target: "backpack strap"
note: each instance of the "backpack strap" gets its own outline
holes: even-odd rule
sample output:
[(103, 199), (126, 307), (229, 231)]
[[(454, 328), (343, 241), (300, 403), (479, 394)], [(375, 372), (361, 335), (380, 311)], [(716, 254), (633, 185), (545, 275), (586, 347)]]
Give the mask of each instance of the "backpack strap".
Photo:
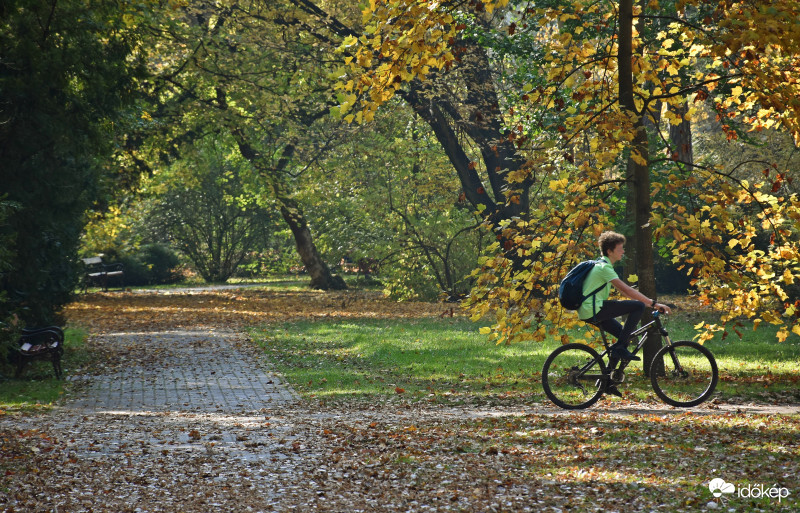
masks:
[(601, 290), (608, 284), (604, 283), (592, 292), (584, 297), (581, 303), (586, 299), (591, 296), (592, 297), (593, 305), (592, 304), (593, 310), (592, 321), (594, 321), (597, 312), (596, 311), (596, 294)]
[[(596, 308), (596, 294), (605, 287), (609, 283), (607, 282), (601, 285), (589, 294), (585, 296), (582, 302), (587, 298), (591, 296), (593, 301), (592, 310), (593, 308), (593, 314), (591, 320), (594, 321), (597, 313)], [(596, 263), (604, 262), (603, 258), (598, 258)]]

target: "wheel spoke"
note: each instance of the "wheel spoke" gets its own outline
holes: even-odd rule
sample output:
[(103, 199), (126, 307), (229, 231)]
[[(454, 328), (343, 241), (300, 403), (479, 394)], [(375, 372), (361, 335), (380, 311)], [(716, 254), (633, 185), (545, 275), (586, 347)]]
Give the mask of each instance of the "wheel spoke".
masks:
[(694, 406), (704, 401), (714, 392), (718, 379), (718, 372), (715, 359), (708, 349), (694, 342), (686, 341), (681, 341), (661, 349), (656, 355), (651, 368), (651, 380), (654, 390), (660, 398), (669, 404), (676, 406)]
[(549, 356), (544, 365), (542, 377), (543, 387), (547, 396), (557, 405), (563, 408), (572, 409), (585, 408), (597, 401), (602, 394), (605, 381), (604, 375), (605, 367), (598, 354), (591, 348), (582, 344), (569, 344), (560, 347)]

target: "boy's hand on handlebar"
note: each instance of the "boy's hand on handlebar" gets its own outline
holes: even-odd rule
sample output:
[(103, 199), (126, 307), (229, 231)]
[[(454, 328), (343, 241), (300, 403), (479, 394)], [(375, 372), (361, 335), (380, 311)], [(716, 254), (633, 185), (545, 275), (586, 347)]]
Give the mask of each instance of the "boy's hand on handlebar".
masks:
[(669, 314), (671, 313), (671, 310), (669, 306), (664, 304), (659, 303), (655, 303), (654, 309), (662, 313)]

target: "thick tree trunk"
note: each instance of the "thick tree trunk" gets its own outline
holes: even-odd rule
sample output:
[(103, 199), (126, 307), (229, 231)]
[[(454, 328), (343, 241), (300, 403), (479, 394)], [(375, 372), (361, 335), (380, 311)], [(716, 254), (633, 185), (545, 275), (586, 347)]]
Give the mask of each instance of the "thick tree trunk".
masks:
[(343, 290), (348, 288), (340, 276), (333, 275), (327, 265), (321, 257), (313, 241), (312, 236), (302, 212), (297, 205), (289, 200), (283, 200), (280, 207), (281, 214), (292, 232), (299, 256), (311, 278), (310, 288), (325, 290)]
[[(463, 43), (465, 50), (460, 67), (468, 87), (461, 108), (457, 108), (449, 91), (437, 91), (434, 79), (425, 83), (414, 81), (409, 91), (399, 93), (419, 116), (428, 123), (456, 171), (466, 198), (476, 209), (480, 204), (485, 207), (484, 214), (492, 223), (497, 224), (502, 220), (524, 215), (530, 207), (528, 191), (533, 180), (511, 185), (506, 177), (509, 172), (519, 170), (527, 161), (519, 152), (507, 129), (501, 124), (502, 113), (486, 50), (473, 43)], [(465, 133), (478, 147), (485, 169), (486, 183), (480, 178), (476, 162), (472, 162), (465, 149), (463, 138)], [(505, 194), (509, 188), (518, 190), (519, 194), (514, 201), (508, 203)]]
[[(657, 297), (656, 292), (652, 228), (650, 224), (651, 205), (650, 198), (651, 187), (649, 171), (649, 151), (647, 134), (643, 113), (636, 109), (634, 97), (632, 57), (633, 7), (633, 0), (621, 0), (619, 14), (619, 45), (618, 58), (620, 103), (632, 116), (635, 135), (631, 148), (632, 155), (628, 164), (629, 175), (632, 181), (627, 184), (634, 189), (628, 196), (628, 201), (633, 201), (633, 205), (628, 208), (633, 214), (633, 243), (635, 255), (635, 266), (639, 279), (638, 283), (640, 292), (653, 299)], [(649, 373), (650, 365), (657, 351), (661, 346), (661, 338), (656, 333), (649, 337), (644, 349), (643, 368), (645, 374)], [(650, 315), (646, 315), (642, 322), (648, 322)], [(637, 159), (632, 154), (638, 154)]]

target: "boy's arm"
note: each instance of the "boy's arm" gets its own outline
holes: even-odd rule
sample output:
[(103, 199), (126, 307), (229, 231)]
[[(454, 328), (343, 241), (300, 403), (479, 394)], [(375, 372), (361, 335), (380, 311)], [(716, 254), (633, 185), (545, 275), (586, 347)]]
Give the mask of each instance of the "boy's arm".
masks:
[(624, 283), (621, 279), (617, 278), (609, 282), (622, 294), (631, 299), (641, 301), (646, 305), (666, 313), (671, 313), (669, 306), (659, 303), (657, 303), (637, 290)]

